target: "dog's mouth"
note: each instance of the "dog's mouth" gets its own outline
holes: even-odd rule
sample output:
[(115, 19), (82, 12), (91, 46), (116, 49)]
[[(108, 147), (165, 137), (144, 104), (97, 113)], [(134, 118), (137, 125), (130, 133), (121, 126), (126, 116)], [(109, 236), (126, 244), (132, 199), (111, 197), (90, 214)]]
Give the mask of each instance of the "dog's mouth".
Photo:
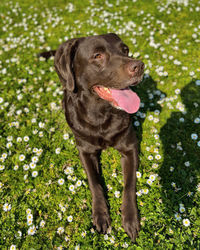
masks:
[(138, 111), (140, 104), (140, 99), (136, 93), (132, 91), (129, 87), (122, 89), (107, 88), (107, 87), (96, 85), (98, 86), (94, 86), (93, 89), (99, 96), (101, 98), (111, 103), (115, 108), (123, 110), (130, 114), (135, 113)]

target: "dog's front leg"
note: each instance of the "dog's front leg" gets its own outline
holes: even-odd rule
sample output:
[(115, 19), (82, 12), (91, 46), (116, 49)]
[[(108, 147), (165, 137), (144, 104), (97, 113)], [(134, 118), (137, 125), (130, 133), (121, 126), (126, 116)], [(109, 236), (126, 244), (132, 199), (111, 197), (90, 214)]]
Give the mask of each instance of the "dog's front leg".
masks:
[(137, 206), (136, 199), (136, 172), (138, 165), (138, 156), (137, 147), (135, 143), (132, 148), (134, 149), (122, 153), (122, 157), (121, 161), (123, 170), (124, 184), (123, 198), (122, 205), (121, 210), (122, 208), (122, 224), (124, 229), (132, 240), (134, 242), (136, 238), (140, 229), (140, 225)]
[(100, 168), (99, 164), (100, 160), (100, 151), (96, 151), (95, 153), (90, 153), (86, 152), (81, 148), (79, 148), (79, 150), (80, 158), (85, 169), (87, 174), (89, 185), (91, 191), (92, 197), (92, 207), (93, 223), (98, 231), (101, 232), (106, 233), (111, 223), (107, 205), (106, 200), (103, 193), (103, 189), (100, 182)]

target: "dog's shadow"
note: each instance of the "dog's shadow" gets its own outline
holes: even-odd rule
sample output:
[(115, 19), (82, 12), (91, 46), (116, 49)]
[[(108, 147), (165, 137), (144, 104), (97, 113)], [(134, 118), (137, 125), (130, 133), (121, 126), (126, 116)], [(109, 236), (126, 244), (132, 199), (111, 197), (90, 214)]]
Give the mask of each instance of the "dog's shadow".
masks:
[[(139, 110), (136, 114), (133, 115), (133, 122), (134, 128), (136, 131), (139, 144), (139, 151), (141, 155), (141, 143), (143, 139), (143, 124), (145, 120), (146, 118), (147, 120), (147, 113), (150, 112), (157, 112), (158, 115), (161, 112), (162, 108), (160, 104), (159, 103), (162, 99), (166, 97), (166, 94), (158, 89), (157, 90), (157, 85), (155, 81), (149, 75), (145, 75), (143, 81), (136, 87), (132, 90), (137, 93), (140, 98), (141, 102), (141, 106)], [(151, 128), (149, 128), (149, 133), (151, 133)]]
[[(171, 116), (167, 121), (165, 125), (161, 128), (160, 135), (164, 152), (164, 160), (162, 166), (159, 171), (160, 180), (162, 187), (162, 199), (165, 204), (166, 214), (171, 217), (177, 212), (183, 217), (189, 213), (191, 209), (195, 207), (195, 202), (193, 198), (197, 189), (198, 177), (200, 173), (199, 161), (200, 153), (200, 139), (195, 135), (199, 136), (200, 114), (199, 112), (200, 108), (200, 86), (197, 86), (194, 80), (183, 88), (181, 95), (183, 106), (182, 105), (183, 112), (172, 112)], [(183, 204), (187, 211), (181, 215), (180, 204)], [(182, 104), (179, 104), (180, 108)]]
[[(200, 115), (199, 111), (200, 107), (200, 87), (192, 81), (182, 89), (181, 93), (182, 105), (180, 101), (177, 107), (184, 107), (184, 112), (172, 112), (170, 117), (160, 131), (159, 135), (164, 158), (162, 164), (157, 172), (160, 178), (162, 203), (164, 204), (165, 216), (171, 217), (175, 218), (175, 213), (179, 213), (182, 218), (187, 217), (187, 214), (191, 213), (192, 209), (195, 210), (195, 205), (197, 205), (193, 197), (200, 188), (198, 185), (199, 181), (200, 167), (199, 169), (200, 145), (199, 130), (200, 120)], [(162, 108), (158, 101), (163, 98), (166, 94), (157, 89), (156, 84), (153, 79), (150, 77), (143, 81), (143, 83), (137, 87), (137, 92), (140, 97), (143, 104), (135, 119), (136, 125), (137, 135), (139, 140), (140, 150), (140, 158), (142, 155), (141, 144), (145, 141), (143, 127), (143, 123), (147, 118), (146, 116), (148, 112), (157, 110), (162, 111)], [(181, 215), (180, 210), (181, 203), (187, 211)], [(143, 162), (139, 167), (139, 171), (143, 171)], [(151, 126), (149, 129), (149, 133), (151, 133)], [(137, 124), (138, 121), (141, 125)]]

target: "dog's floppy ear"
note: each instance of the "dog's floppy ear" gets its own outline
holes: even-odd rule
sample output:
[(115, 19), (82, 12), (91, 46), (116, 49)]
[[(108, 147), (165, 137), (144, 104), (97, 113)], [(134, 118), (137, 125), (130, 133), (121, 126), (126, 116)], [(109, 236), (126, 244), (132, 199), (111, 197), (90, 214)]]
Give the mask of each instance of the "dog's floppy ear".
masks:
[(61, 82), (62, 82), (63, 86), (63, 88), (69, 90), (69, 91), (73, 91), (75, 88), (75, 79), (73, 69), (73, 62), (75, 54), (78, 44), (78, 37), (76, 40), (76, 38), (67, 41), (60, 45), (60, 46), (56, 52), (54, 62), (55, 67)]

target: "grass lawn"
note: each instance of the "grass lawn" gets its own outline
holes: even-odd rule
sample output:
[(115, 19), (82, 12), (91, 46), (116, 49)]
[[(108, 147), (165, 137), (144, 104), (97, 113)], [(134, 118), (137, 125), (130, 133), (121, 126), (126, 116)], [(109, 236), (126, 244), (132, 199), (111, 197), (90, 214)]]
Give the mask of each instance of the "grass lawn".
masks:
[[(200, 0), (160, 0), (108, 0), (104, 1), (96, 0), (75, 1), (61, 0), (56, 1), (50, 0), (35, 1), (31, 0), (1, 0), (0, 5), (0, 249), (124, 249), (200, 249), (200, 51)], [(104, 33), (113, 32), (119, 35), (128, 46), (134, 57), (142, 60), (146, 64), (144, 80), (140, 85), (134, 88), (141, 98), (141, 109), (134, 115), (133, 122), (139, 140), (140, 152), (140, 164), (137, 174), (137, 201), (141, 219), (141, 230), (135, 244), (131, 242), (121, 225), (121, 214), (120, 210), (123, 186), (119, 152), (111, 148), (103, 152), (102, 159), (103, 175), (107, 186), (112, 224), (111, 232), (105, 235), (97, 233), (92, 226), (91, 213), (91, 197), (86, 176), (79, 159), (73, 136), (66, 123), (61, 105), (62, 95), (62, 88), (54, 69), (53, 58), (47, 61), (37, 57), (37, 53), (57, 48), (59, 44), (70, 38)]]

